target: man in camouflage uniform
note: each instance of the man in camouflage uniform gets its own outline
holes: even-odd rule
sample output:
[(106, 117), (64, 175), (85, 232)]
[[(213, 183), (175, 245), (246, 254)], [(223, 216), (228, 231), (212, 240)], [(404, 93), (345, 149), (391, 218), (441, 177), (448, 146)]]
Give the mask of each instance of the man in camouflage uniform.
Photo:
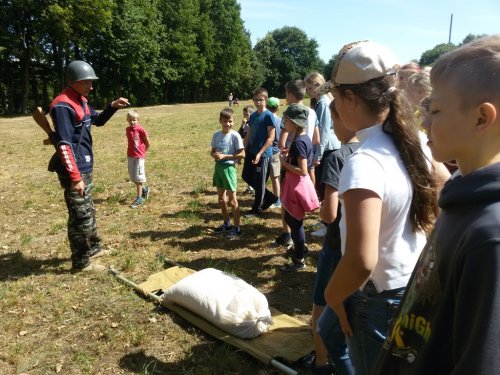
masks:
[(89, 107), (86, 98), (92, 89), (92, 82), (98, 78), (90, 64), (77, 60), (70, 63), (66, 69), (66, 78), (68, 87), (55, 98), (50, 107), (50, 114), (55, 126), (55, 140), (56, 153), (51, 162), (50, 169), (57, 172), (61, 185), (64, 189), (64, 196), (68, 211), (68, 235), (71, 251), (72, 271), (104, 269), (102, 266), (91, 264), (91, 259), (104, 254), (101, 248), (95, 217), (95, 210), (92, 197), (93, 177), (93, 156), (91, 130), (91, 125), (102, 126), (107, 122), (118, 109), (130, 105), (126, 98), (119, 98), (106, 107), (100, 114)]

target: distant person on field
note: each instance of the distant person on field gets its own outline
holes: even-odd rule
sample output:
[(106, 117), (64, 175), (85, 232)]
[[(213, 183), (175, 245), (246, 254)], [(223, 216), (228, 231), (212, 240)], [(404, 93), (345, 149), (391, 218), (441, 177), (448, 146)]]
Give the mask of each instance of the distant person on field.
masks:
[(277, 201), (277, 197), (266, 187), (266, 183), (269, 177), (269, 170), (271, 161), (272, 153), (271, 145), (275, 138), (275, 127), (272, 113), (266, 107), (268, 97), (268, 93), (266, 89), (259, 87), (253, 93), (253, 100), (257, 110), (250, 115), (249, 122), (250, 126), (244, 141), (246, 152), (242, 174), (243, 180), (255, 189), (255, 195), (251, 210), (244, 216), (248, 218), (259, 217), (262, 211), (268, 209), (271, 205)]
[(459, 374), (500, 374), (499, 340), (500, 336), (500, 232), (500, 69), (500, 35), (482, 38), (466, 44), (441, 56), (434, 64), (431, 73), (432, 89), (429, 122), (425, 125), (428, 132), (428, 144), (436, 161), (456, 160), (459, 169), (442, 189), (439, 199), (440, 214), (414, 269), (398, 310), (393, 320), (373, 374), (382, 375)]
[(128, 169), (130, 180), (136, 184), (136, 197), (134, 201), (130, 206), (132, 208), (136, 208), (143, 204), (145, 200), (149, 199), (150, 190), (149, 187), (145, 186), (146, 179), (145, 166), (146, 153), (150, 145), (148, 134), (139, 122), (139, 113), (135, 110), (130, 110), (127, 115), (127, 121), (129, 125), (126, 129), (126, 134), (128, 142), (127, 154), (128, 160)]
[(68, 64), (66, 71), (67, 88), (54, 99), (50, 107), (50, 115), (55, 126), (56, 154), (52, 159), (49, 168), (57, 173), (61, 185), (64, 189), (64, 196), (68, 211), (68, 237), (71, 250), (72, 272), (98, 270), (105, 269), (100, 265), (92, 264), (91, 259), (105, 254), (110, 251), (101, 249), (101, 239), (98, 235), (94, 204), (92, 196), (93, 182), (93, 146), (91, 134), (91, 125), (102, 126), (109, 120), (118, 109), (130, 105), (126, 98), (119, 98), (110, 103), (100, 114), (88, 106), (87, 97), (93, 88), (91, 83), (98, 78), (90, 64), (80, 60), (75, 60)]
[(239, 106), (239, 100), (236, 96), (233, 100), (233, 105), (235, 106)]
[(227, 101), (228, 99), (228, 106), (231, 107), (233, 103), (233, 96), (232, 91), (228, 96)]
[[(211, 155), (215, 161), (215, 169), (213, 177), (213, 186), (217, 187), (218, 198), (224, 220), (223, 224), (215, 229), (214, 233), (225, 234), (227, 238), (234, 239), (241, 236), (240, 223), (240, 211), (237, 199), (237, 178), (236, 161), (244, 157), (245, 153), (242, 139), (238, 132), (233, 130), (234, 120), (234, 110), (227, 108), (220, 112), (219, 120), (222, 129), (213, 135), (211, 145)], [(228, 200), (232, 208), (233, 222), (231, 226), (228, 210)]]
[(280, 174), (281, 170), (280, 159), (280, 150), (278, 146), (281, 128), (282, 118), (277, 115), (277, 113), (279, 110), (280, 102), (278, 98), (274, 97), (270, 97), (267, 102), (267, 108), (273, 115), (274, 122), (276, 135), (271, 147), (272, 147), (272, 155), (270, 171), (270, 175), (272, 186), (272, 191), (274, 195), (278, 197), (277, 201), (270, 208), (281, 208), (280, 191)]

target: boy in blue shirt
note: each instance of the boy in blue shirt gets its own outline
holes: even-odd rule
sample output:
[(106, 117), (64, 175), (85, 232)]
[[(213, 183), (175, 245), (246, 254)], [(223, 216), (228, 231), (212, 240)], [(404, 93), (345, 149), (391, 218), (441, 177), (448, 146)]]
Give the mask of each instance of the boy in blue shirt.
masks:
[[(213, 233), (220, 233), (231, 239), (237, 238), (241, 236), (240, 223), (240, 212), (236, 194), (237, 188), (237, 173), (235, 164), (236, 160), (244, 157), (245, 153), (242, 139), (238, 132), (232, 129), (234, 124), (234, 110), (227, 108), (220, 112), (220, 116), (219, 121), (221, 125), (222, 129), (213, 135), (211, 145), (211, 155), (215, 161), (215, 169), (213, 177), (213, 186), (217, 187), (218, 198), (222, 213), (224, 222), (221, 226), (215, 229)], [(232, 208), (233, 220), (233, 225), (231, 225), (227, 207), (228, 201)]]
[(268, 208), (279, 198), (266, 188), (266, 183), (269, 177), (269, 171), (272, 155), (272, 150), (271, 146), (276, 134), (273, 115), (266, 107), (268, 97), (268, 93), (266, 89), (259, 87), (253, 92), (253, 100), (257, 110), (250, 115), (249, 122), (250, 127), (246, 135), (244, 142), (247, 153), (245, 158), (242, 176), (245, 182), (251, 186), (255, 191), (255, 195), (254, 202), (250, 211), (245, 217), (258, 217), (262, 211)]

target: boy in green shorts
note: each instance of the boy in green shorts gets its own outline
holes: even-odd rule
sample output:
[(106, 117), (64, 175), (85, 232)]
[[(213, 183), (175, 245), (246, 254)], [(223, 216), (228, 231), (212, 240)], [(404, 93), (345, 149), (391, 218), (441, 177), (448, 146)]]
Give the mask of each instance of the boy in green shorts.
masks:
[[(214, 233), (224, 234), (228, 239), (234, 239), (241, 236), (240, 223), (240, 212), (236, 194), (237, 188), (237, 173), (235, 164), (237, 160), (243, 158), (245, 154), (243, 142), (239, 133), (232, 129), (234, 124), (234, 112), (231, 108), (226, 108), (220, 112), (219, 121), (221, 125), (222, 129), (213, 135), (211, 145), (211, 155), (215, 161), (215, 169), (213, 177), (213, 186), (217, 187), (218, 197), (219, 203), (221, 207), (224, 223), (220, 226), (214, 229)], [(232, 208), (233, 220), (233, 225), (231, 225), (227, 207), (229, 202)]]

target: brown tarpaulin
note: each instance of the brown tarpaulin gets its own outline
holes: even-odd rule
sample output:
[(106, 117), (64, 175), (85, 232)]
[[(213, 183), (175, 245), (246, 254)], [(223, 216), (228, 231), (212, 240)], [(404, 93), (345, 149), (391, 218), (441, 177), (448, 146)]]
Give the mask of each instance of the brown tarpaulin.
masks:
[[(265, 364), (269, 364), (272, 358), (278, 358), (290, 363), (296, 362), (313, 351), (312, 333), (310, 326), (273, 308), (270, 308), (273, 320), (273, 325), (271, 325), (269, 331), (254, 339), (240, 339), (228, 334), (194, 313), (174, 303), (163, 301), (162, 305), (175, 312), (194, 325), (214, 337), (228, 343), (245, 351)], [(157, 294), (156, 291), (164, 291), (181, 279), (195, 272), (193, 269), (175, 266), (150, 276), (146, 282), (138, 285), (140, 290), (147, 296), (148, 293)]]

